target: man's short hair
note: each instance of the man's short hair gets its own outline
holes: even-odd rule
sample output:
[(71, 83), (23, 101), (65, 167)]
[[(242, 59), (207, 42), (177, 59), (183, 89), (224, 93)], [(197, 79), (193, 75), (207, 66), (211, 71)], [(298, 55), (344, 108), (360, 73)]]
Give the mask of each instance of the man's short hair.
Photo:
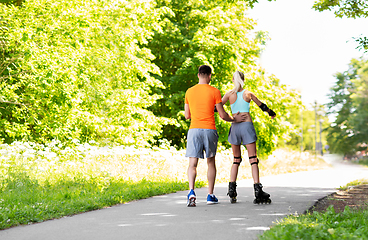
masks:
[(207, 75), (207, 76), (211, 74), (212, 70), (210, 66), (206, 65), (201, 65), (198, 70), (198, 74), (200, 75), (204, 74), (202, 75)]

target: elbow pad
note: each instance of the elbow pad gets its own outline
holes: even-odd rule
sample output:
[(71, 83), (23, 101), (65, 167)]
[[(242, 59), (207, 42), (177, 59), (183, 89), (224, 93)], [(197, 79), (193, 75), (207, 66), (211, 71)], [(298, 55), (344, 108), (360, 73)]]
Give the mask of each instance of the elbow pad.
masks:
[(269, 109), (266, 104), (262, 103), (259, 107), (260, 107), (262, 111), (267, 111)]

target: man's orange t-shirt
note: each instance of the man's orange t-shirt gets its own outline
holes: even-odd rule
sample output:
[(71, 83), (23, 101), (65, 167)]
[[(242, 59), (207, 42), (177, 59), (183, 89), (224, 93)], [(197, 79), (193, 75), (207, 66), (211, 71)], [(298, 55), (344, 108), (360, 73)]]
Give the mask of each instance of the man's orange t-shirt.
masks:
[(185, 95), (185, 104), (189, 104), (189, 107), (191, 115), (191, 120), (190, 129), (196, 128), (207, 129), (214, 129), (216, 130), (214, 114), (214, 106), (219, 103), (222, 102), (221, 98), (221, 94), (218, 89), (207, 84), (198, 84), (188, 89)]

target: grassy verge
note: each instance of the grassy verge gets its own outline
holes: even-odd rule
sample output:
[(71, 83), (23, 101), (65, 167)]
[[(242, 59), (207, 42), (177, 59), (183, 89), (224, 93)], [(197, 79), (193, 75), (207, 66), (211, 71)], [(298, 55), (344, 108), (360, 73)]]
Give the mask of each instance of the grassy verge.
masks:
[[(76, 144), (74, 148), (65, 147), (59, 142), (54, 141), (46, 145), (16, 142), (10, 145), (0, 145), (0, 230), (22, 224), (28, 224), (106, 207), (117, 204), (187, 189), (187, 168), (188, 160), (185, 156), (185, 151), (178, 151), (169, 148), (145, 149), (138, 149), (130, 147), (98, 147), (87, 144)], [(265, 175), (320, 168), (322, 166), (320, 160), (311, 159), (306, 155), (285, 150), (277, 150), (268, 160), (260, 161), (261, 175)], [(229, 181), (229, 172), (233, 158), (231, 150), (220, 149), (217, 158), (217, 182)], [(200, 161), (197, 176), (197, 188), (206, 185), (206, 176), (207, 166), (205, 161)], [(245, 160), (240, 169), (239, 179), (251, 178), (250, 166)], [(246, 152), (243, 148), (243, 159), (246, 159)]]
[(315, 212), (298, 216), (290, 216), (284, 219), (261, 236), (260, 239), (264, 240), (269, 239), (279, 239), (277, 240), (286, 239), (368, 239), (368, 210), (367, 208), (361, 211), (356, 210), (352, 211), (348, 206), (343, 213), (336, 213), (331, 205), (325, 213)]
[(342, 190), (347, 190), (349, 187), (354, 186), (366, 184), (368, 184), (368, 179), (360, 179), (353, 181), (348, 183), (348, 184), (344, 186), (341, 186), (337, 189)]
[[(1, 204), (0, 215), (0, 229), (3, 229), (22, 224), (28, 224), (75, 214), (92, 210), (99, 209), (117, 204), (158, 195), (180, 191), (187, 189), (187, 183), (183, 183), (171, 181), (153, 181), (143, 180), (139, 182), (127, 182), (116, 180), (110, 180), (104, 183), (105, 187), (101, 187), (100, 182), (90, 182), (83, 180), (65, 181), (61, 181), (55, 184), (45, 185), (40, 185), (26, 177), (22, 179), (18, 178), (15, 182), (9, 182), (8, 187), (1, 193), (0, 206)], [(198, 187), (204, 184), (199, 183)]]
[[(172, 164), (172, 159), (174, 152), (154, 150), (127, 148), (100, 148), (87, 145), (78, 145), (74, 148), (65, 148), (59, 143), (52, 143), (46, 146), (29, 143), (14, 143), (13, 145), (0, 145), (0, 230), (22, 224), (28, 224), (75, 214), (144, 198), (188, 189), (188, 184), (184, 178), (179, 179)], [(198, 180), (195, 187), (203, 187), (206, 183)]]
[[(270, 229), (259, 238), (263, 240), (276, 239), (368, 239), (368, 205), (353, 209), (346, 206), (343, 212), (335, 212), (333, 205), (330, 205), (325, 212), (320, 212), (314, 211), (306, 214), (293, 216), (293, 215), (287, 217), (283, 219)], [(354, 186), (368, 183), (366, 179), (362, 179), (350, 183), (340, 188), (341, 190), (345, 190), (350, 186)]]
[(368, 166), (368, 158), (363, 158), (365, 159), (359, 160), (359, 164), (366, 166)]

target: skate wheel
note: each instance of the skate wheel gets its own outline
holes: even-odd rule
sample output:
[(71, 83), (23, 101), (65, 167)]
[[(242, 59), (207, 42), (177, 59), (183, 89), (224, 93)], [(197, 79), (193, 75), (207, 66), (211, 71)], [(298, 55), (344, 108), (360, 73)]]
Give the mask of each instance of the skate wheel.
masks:
[(230, 198), (230, 202), (232, 203), (236, 203), (237, 201), (236, 197), (232, 198)]
[(271, 199), (268, 199), (267, 202), (269, 204), (271, 204), (272, 200), (271, 202)]

